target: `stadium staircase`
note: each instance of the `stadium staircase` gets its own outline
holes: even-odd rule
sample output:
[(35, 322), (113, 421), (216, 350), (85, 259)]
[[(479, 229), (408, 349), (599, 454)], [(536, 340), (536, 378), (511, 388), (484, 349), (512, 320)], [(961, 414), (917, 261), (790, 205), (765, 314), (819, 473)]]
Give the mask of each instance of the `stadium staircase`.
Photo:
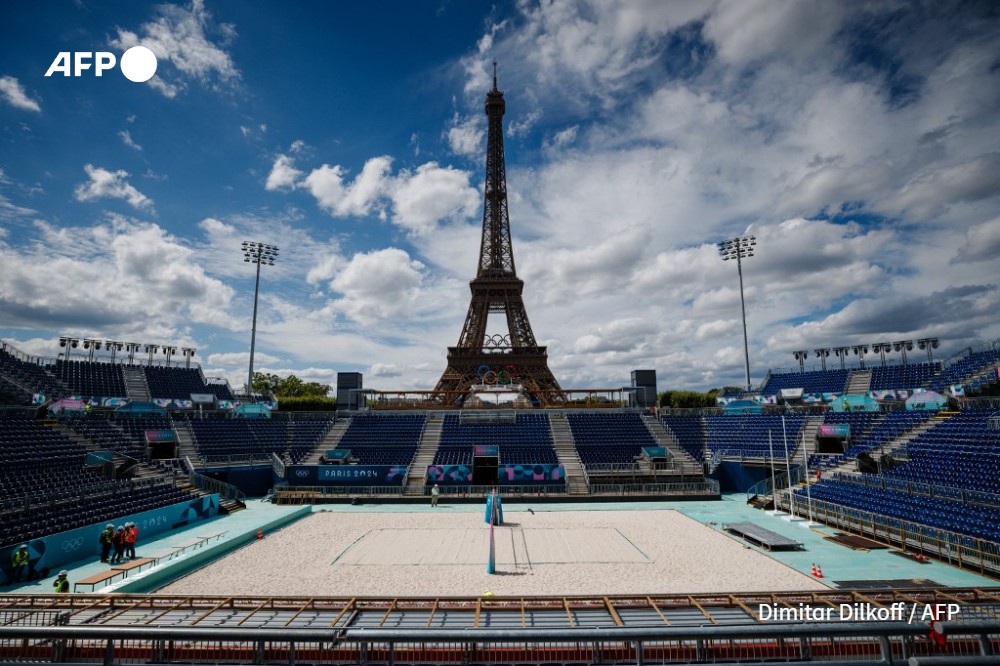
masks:
[(345, 418), (341, 419), (337, 419), (333, 426), (328, 429), (323, 437), (317, 444), (315, 448), (302, 462), (302, 464), (318, 464), (326, 451), (336, 449), (351, 422), (351, 418)]
[(808, 416), (803, 425), (802, 432), (792, 457), (793, 462), (802, 459), (803, 452), (802, 449), (805, 448), (806, 460), (816, 453), (816, 445), (819, 426), (823, 423), (824, 418), (821, 414), (817, 416)]
[(682, 446), (674, 434), (666, 429), (658, 417), (644, 414), (642, 420), (658, 446), (666, 448), (671, 455), (672, 459), (678, 463), (677, 471), (683, 476), (703, 476), (704, 472), (703, 465), (692, 457)]
[(151, 400), (151, 396), (145, 374), (140, 366), (123, 366), (123, 373), (127, 396), (132, 402), (147, 402)]
[(576, 448), (576, 444), (568, 422), (565, 416), (551, 414), (549, 418), (553, 448), (559, 461), (565, 470), (567, 495), (589, 495), (589, 482), (583, 465)]
[[(894, 456), (912, 440), (943, 422), (951, 413), (941, 412), (936, 417), (928, 419), (917, 426), (903, 433), (870, 452), (874, 457), (880, 457), (884, 454)], [(850, 474), (858, 474), (858, 458), (850, 458), (824, 472), (824, 476), (831, 476), (838, 472)]]
[(182, 459), (186, 458), (199, 465), (203, 465), (204, 462), (195, 443), (192, 429), (190, 423), (186, 421), (176, 421), (172, 424), (177, 435), (178, 447), (178, 457)]
[(872, 374), (871, 370), (855, 370), (850, 373), (847, 384), (844, 392), (849, 395), (863, 395), (867, 393), (870, 387)]
[(403, 490), (404, 495), (415, 496), (423, 496), (426, 485), (427, 468), (432, 464), (440, 444), (444, 423), (443, 416), (430, 416), (425, 422), (418, 447), (409, 466), (406, 485)]

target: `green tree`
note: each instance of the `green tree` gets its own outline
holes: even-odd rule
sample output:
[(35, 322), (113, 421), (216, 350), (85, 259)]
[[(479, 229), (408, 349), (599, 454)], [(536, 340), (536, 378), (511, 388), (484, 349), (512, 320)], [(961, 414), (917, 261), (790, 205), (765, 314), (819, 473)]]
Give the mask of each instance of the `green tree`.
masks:
[(326, 397), (331, 390), (329, 385), (322, 384), (315, 382), (305, 382), (293, 374), (283, 378), (271, 373), (255, 372), (253, 383), (254, 391), (271, 395), (278, 398), (305, 397)]

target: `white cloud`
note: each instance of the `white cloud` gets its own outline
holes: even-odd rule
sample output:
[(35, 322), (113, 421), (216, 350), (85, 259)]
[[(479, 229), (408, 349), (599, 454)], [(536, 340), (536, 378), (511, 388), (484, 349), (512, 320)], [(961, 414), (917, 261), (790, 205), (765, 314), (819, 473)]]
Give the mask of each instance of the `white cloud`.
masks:
[(965, 241), (951, 261), (952, 264), (958, 263), (991, 261), (996, 262), (1000, 256), (1000, 216), (979, 224), (970, 227), (966, 233)]
[(338, 165), (332, 166), (325, 164), (314, 170), (302, 181), (302, 185), (314, 196), (320, 206), (335, 216), (362, 216), (368, 214), (387, 187), (387, 178), (391, 169), (392, 159), (386, 156), (370, 158), (365, 164), (360, 174), (349, 184), (345, 183), (346, 170)]
[[(138, 32), (117, 28), (117, 37), (111, 40), (112, 47), (124, 50), (136, 45), (146, 46), (156, 55), (158, 62), (157, 74), (148, 82), (166, 97), (173, 98), (187, 87), (186, 79), (195, 79), (205, 84), (211, 84), (215, 81), (232, 82), (241, 76), (225, 46), (235, 38), (235, 29), (229, 24), (214, 24), (202, 0), (193, 0), (187, 7), (166, 4), (157, 6), (155, 18), (141, 25)], [(219, 39), (213, 40), (213, 33)]]
[(4, 195), (0, 195), (0, 220), (12, 220), (26, 218), (37, 214), (37, 210), (17, 205), (12, 202)]
[(283, 189), (291, 189), (297, 186), (300, 178), (303, 172), (294, 167), (293, 159), (287, 155), (278, 155), (273, 164), (270, 172), (266, 180), (265, 189), (269, 191), (273, 191)]
[(479, 203), (480, 194), (469, 184), (470, 174), (452, 167), (442, 167), (433, 161), (419, 166), (415, 172), (404, 171), (399, 174), (391, 194), (394, 210), (393, 222), (416, 234), (425, 233), (435, 228), (438, 222), (445, 220), (463, 220), (474, 214)]
[(132, 138), (129, 130), (123, 130), (118, 133), (118, 135), (126, 146), (134, 149), (138, 151), (142, 151), (142, 146), (134, 142)]
[(848, 8), (840, 3), (810, 2), (773, 2), (769, 0), (724, 0), (711, 13), (705, 25), (705, 35), (714, 42), (720, 59), (736, 66), (747, 65), (758, 59), (772, 55), (785, 59), (813, 57), (822, 54), (829, 49), (829, 41), (839, 28)]
[[(236, 352), (234, 353), (218, 353), (210, 354), (207, 359), (207, 363), (219, 366), (245, 368), (249, 367), (249, 352)], [(274, 364), (280, 362), (280, 358), (267, 354), (255, 351), (254, 358), (255, 362), (255, 366), (259, 367), (265, 364)]]
[(14, 77), (8, 75), (0, 76), (0, 96), (9, 104), (16, 108), (26, 110), (37, 112), (41, 113), (41, 108), (38, 102), (28, 96), (20, 82)]
[(88, 201), (103, 198), (114, 198), (124, 200), (135, 208), (152, 211), (153, 207), (153, 201), (125, 180), (129, 175), (125, 170), (111, 171), (100, 167), (96, 167), (87, 163), (84, 168), (90, 180), (77, 186), (74, 191), (77, 201)]
[(523, 119), (519, 119), (511, 118), (508, 123), (507, 135), (513, 138), (519, 137), (527, 135), (542, 117), (542, 113), (538, 110), (534, 110), (525, 115)]
[(481, 115), (472, 115), (461, 118), (456, 112), (446, 133), (450, 149), (456, 154), (467, 157), (477, 157), (482, 154), (485, 138), (484, 122)]
[(329, 285), (332, 290), (343, 296), (335, 302), (336, 309), (343, 312), (353, 320), (363, 325), (370, 325), (386, 319), (406, 314), (413, 305), (416, 293), (422, 282), (424, 265), (410, 258), (406, 252), (396, 247), (355, 254), (343, 269), (337, 273)]
[(116, 338), (135, 336), (150, 340), (188, 340), (182, 325), (207, 324), (227, 330), (235, 324), (229, 309), (233, 288), (208, 275), (193, 251), (159, 226), (111, 214), (104, 223), (77, 227), (57, 227), (37, 221), (28, 244), (18, 248), (0, 247), (0, 259), (5, 267), (0, 277), (0, 307), (5, 313), (5, 324), (14, 327), (55, 330)]

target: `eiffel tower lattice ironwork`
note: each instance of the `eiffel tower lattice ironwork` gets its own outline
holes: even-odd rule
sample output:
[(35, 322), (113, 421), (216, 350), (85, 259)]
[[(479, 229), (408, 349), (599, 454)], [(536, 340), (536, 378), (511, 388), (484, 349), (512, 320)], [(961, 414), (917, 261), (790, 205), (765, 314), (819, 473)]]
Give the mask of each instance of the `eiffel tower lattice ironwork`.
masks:
[[(458, 344), (448, 348), (448, 366), (434, 390), (447, 392), (461, 400), (479, 384), (494, 387), (508, 385), (540, 404), (565, 403), (565, 396), (548, 366), (546, 347), (538, 346), (530, 325), (522, 297), (524, 283), (516, 275), (511, 238), (506, 183), (502, 119), (506, 109), (503, 93), (497, 88), (496, 67), (494, 62), (493, 88), (486, 95), (485, 111), (488, 118), (488, 130), (482, 237), (477, 276), (470, 282), (471, 301)], [(488, 334), (487, 324), (490, 313), (505, 315), (509, 334)]]

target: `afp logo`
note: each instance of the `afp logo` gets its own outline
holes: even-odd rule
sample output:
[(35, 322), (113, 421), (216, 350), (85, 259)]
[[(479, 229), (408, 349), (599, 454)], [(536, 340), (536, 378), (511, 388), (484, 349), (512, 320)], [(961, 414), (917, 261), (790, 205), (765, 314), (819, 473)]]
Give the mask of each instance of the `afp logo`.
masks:
[[(89, 70), (93, 70), (94, 76), (101, 77), (105, 71), (112, 69), (118, 64), (115, 54), (107, 51), (83, 52), (59, 52), (45, 74), (46, 78), (59, 73), (65, 76), (81, 77)], [(143, 46), (133, 46), (123, 53), (120, 60), (120, 67), (123, 75), (132, 82), (146, 82), (155, 74), (157, 67), (157, 59), (151, 50)]]

